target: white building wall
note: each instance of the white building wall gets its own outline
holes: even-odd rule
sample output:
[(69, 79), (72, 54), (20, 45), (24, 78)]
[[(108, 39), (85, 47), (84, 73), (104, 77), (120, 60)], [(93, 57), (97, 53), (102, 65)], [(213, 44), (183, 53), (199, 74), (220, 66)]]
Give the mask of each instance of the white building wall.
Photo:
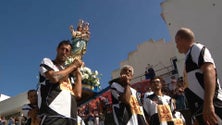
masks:
[[(166, 42), (162, 39), (158, 41), (153, 41), (152, 39), (150, 40), (145, 42), (138, 45), (136, 50), (128, 54), (128, 58), (127, 59), (120, 62), (120, 67), (126, 64), (132, 65), (134, 68), (134, 76), (139, 78), (140, 79), (135, 79), (131, 82), (135, 82), (140, 81), (145, 79), (144, 76), (142, 77), (138, 77), (143, 75), (144, 75), (145, 69), (147, 66), (147, 64), (149, 64), (153, 65), (154, 70), (158, 71), (156, 75), (160, 75), (167, 72), (172, 70), (172, 68), (170, 69), (165, 68), (172, 65), (171, 60), (171, 58), (175, 57), (175, 47), (173, 43), (171, 42)], [(112, 78), (120, 77), (119, 76), (119, 69), (116, 70), (112, 72)], [(163, 69), (160, 71), (158, 70)]]
[(23, 93), (22, 93), (14, 97), (12, 97), (0, 102), (0, 116), (4, 116), (11, 115), (15, 113), (21, 112), (21, 109), (24, 104), (29, 103), (29, 102), (27, 98), (27, 92)]
[[(179, 71), (179, 75), (183, 77), (184, 59), (184, 55), (178, 53), (176, 47), (174, 40), (174, 37), (177, 31), (181, 27), (186, 27), (191, 28), (194, 32), (196, 37), (196, 41), (198, 41), (206, 45), (211, 52), (217, 66), (218, 75), (222, 80), (222, 60), (220, 57), (221, 50), (219, 49), (222, 45), (221, 39), (222, 33), (222, 24), (221, 26), (222, 18), (222, 1), (220, 0), (166, 0), (161, 3), (163, 20), (165, 21), (170, 33), (172, 42), (166, 42), (166, 43), (161, 40), (157, 42), (150, 40), (139, 45), (136, 50), (130, 53), (129, 54), (127, 59), (119, 63), (121, 67), (125, 64), (129, 64), (135, 67), (135, 76), (140, 76), (143, 72), (148, 63), (154, 65), (155, 71), (161, 68), (166, 67), (171, 63), (169, 59), (175, 55), (177, 59), (177, 66)], [(112, 72), (112, 78), (115, 78), (119, 76), (119, 70), (117, 69)], [(164, 46), (170, 47), (170, 49), (162, 47)]]
[(11, 97), (3, 94), (0, 94), (0, 102), (9, 98)]
[[(220, 78), (221, 80), (222, 74), (222, 66), (221, 51), (222, 41), (221, 43), (222, 29), (222, 24), (221, 26), (222, 18), (222, 1), (220, 0), (166, 0), (161, 4), (162, 8), (162, 16), (165, 21), (171, 35), (172, 41), (174, 41), (174, 37), (177, 31), (180, 27), (186, 27), (190, 28), (194, 31), (196, 38), (197, 41), (199, 41), (207, 46), (207, 47), (211, 52), (215, 61), (217, 66), (217, 70)], [(179, 58), (178, 68), (180, 68), (180, 73), (182, 77), (182, 75), (184, 56), (181, 55), (177, 53), (177, 57)]]

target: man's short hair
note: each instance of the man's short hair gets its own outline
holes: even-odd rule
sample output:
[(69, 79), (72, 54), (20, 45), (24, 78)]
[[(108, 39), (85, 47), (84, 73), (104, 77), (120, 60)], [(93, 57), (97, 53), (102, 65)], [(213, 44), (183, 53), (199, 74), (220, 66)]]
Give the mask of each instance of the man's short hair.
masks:
[(58, 44), (57, 48), (59, 48), (63, 45), (70, 45), (73, 50), (73, 48), (71, 42), (68, 40), (64, 40), (62, 41)]
[(152, 84), (155, 79), (159, 79), (161, 83), (161, 84), (165, 83), (165, 81), (162, 77), (158, 76), (156, 76), (150, 79), (150, 83)]
[(36, 90), (34, 89), (32, 89), (28, 91), (27, 94), (28, 95), (32, 92), (36, 92)]
[(176, 34), (176, 37), (178, 37), (182, 39), (189, 40), (194, 40), (195, 36), (192, 30), (188, 28), (183, 27), (179, 29)]
[(124, 65), (122, 66), (120, 71), (122, 72), (123, 69), (126, 68), (132, 69), (132, 74), (134, 74), (134, 68), (130, 65)]

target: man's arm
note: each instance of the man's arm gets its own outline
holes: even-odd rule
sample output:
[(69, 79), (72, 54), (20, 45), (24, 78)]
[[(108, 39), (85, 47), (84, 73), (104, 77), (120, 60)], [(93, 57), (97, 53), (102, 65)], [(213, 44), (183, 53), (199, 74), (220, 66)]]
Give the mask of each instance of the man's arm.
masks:
[(64, 69), (59, 71), (56, 71), (50, 70), (45, 73), (46, 78), (48, 79), (53, 83), (57, 83), (61, 80), (66, 77), (68, 77), (69, 74), (78, 68), (81, 67), (82, 63), (82, 61), (80, 60), (75, 59), (73, 63)]
[(22, 108), (22, 113), (24, 117), (28, 118), (28, 116), (29, 118), (28, 113), (31, 109), (29, 105), (28, 104), (24, 104)]
[(129, 104), (130, 102), (131, 91), (130, 88), (130, 81), (127, 75), (123, 75), (120, 77), (120, 81), (122, 85), (124, 88), (124, 93), (122, 94), (120, 94), (119, 100), (126, 104)]
[(30, 118), (35, 119), (37, 116), (38, 112), (38, 108), (34, 108), (34, 109), (29, 110), (28, 115)]
[(80, 70), (80, 68), (78, 68), (75, 72), (73, 72), (74, 77), (75, 75), (75, 84), (73, 88), (73, 91), (77, 99), (80, 99), (82, 95), (82, 76)]
[(204, 75), (204, 86), (205, 90), (204, 97), (204, 102), (203, 117), (205, 121), (211, 124), (217, 123), (217, 120), (214, 107), (213, 103), (213, 99), (215, 94), (216, 84), (216, 72), (214, 67), (212, 63), (204, 63), (201, 67), (201, 69)]
[(128, 86), (127, 84), (124, 88), (124, 93), (122, 94), (120, 94), (119, 99), (120, 101), (126, 104), (130, 104), (130, 98), (131, 92), (129, 84)]

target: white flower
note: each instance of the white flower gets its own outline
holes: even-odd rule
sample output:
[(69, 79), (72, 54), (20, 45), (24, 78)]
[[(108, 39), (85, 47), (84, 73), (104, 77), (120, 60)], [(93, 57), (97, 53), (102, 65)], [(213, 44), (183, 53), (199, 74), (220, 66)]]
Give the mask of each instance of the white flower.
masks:
[(82, 74), (82, 79), (88, 79), (89, 77), (89, 75), (87, 74)]
[(95, 75), (98, 75), (98, 71), (96, 69), (95, 71)]
[(84, 67), (85, 72), (89, 73), (87, 74), (92, 74), (92, 72), (90, 68), (86, 67)]
[(92, 86), (92, 88), (99, 87), (100, 89), (100, 82), (101, 74), (99, 74), (99, 72), (97, 70), (93, 71), (89, 68), (87, 67), (83, 67), (82, 69), (81, 67), (82, 76), (82, 80), (84, 84), (87, 84)]
[(66, 67), (67, 66), (71, 64), (74, 60), (74, 58), (68, 57), (66, 61), (65, 62)]

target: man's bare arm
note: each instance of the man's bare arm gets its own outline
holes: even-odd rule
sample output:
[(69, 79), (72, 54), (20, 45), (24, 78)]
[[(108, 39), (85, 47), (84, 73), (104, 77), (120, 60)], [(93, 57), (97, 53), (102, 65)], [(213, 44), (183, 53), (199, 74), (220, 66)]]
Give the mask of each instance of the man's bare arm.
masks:
[(50, 80), (52, 83), (56, 83), (63, 79), (63, 78), (68, 77), (69, 74), (78, 68), (82, 65), (82, 61), (78, 60), (74, 60), (74, 61), (71, 65), (64, 69), (59, 71), (56, 71), (50, 70), (45, 73), (46, 78)]
[(214, 107), (213, 103), (213, 99), (215, 94), (216, 84), (216, 72), (214, 67), (213, 64), (209, 63), (206, 63), (201, 66), (201, 70), (203, 71), (204, 77), (204, 85), (205, 89), (204, 98), (204, 103), (203, 116), (204, 120), (208, 123), (213, 124), (217, 123), (217, 120)]

